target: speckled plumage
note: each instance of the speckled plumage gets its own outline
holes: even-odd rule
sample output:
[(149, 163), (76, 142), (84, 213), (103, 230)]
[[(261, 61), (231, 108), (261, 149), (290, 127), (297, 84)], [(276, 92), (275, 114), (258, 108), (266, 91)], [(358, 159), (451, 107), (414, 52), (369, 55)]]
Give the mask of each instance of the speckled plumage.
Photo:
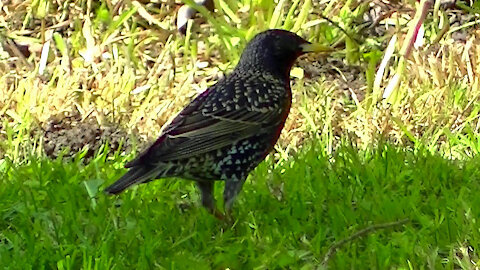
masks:
[(176, 116), (171, 123), (166, 126), (157, 141), (136, 159), (125, 165), (130, 170), (115, 183), (106, 189), (107, 193), (117, 194), (133, 184), (144, 183), (154, 179), (168, 177), (180, 177), (197, 181), (202, 197), (202, 204), (213, 213), (217, 213), (212, 192), (214, 180), (226, 180), (224, 195), (226, 212), (230, 210), (235, 197), (241, 189), (244, 182), (248, 175), (266, 156), (272, 149), (279, 136), (289, 112), (291, 104), (291, 94), (289, 76), (290, 70), (297, 57), (304, 53), (301, 46), (309, 43), (295, 34), (284, 30), (269, 30), (257, 35), (247, 45), (237, 66), (232, 73), (199, 95)]

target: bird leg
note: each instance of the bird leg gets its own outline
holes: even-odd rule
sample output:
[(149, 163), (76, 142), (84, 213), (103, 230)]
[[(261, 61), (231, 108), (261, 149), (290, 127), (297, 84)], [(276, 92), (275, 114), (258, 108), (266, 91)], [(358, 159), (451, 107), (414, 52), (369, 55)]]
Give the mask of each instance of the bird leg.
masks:
[(213, 215), (217, 218), (221, 220), (225, 219), (224, 218), (224, 216), (216, 207), (216, 202), (213, 195), (214, 182), (212, 181), (204, 181), (200, 182), (200, 181), (196, 183), (198, 187), (201, 192), (202, 201), (202, 205), (207, 209), (209, 213)]
[(234, 201), (236, 197), (242, 188), (243, 185), (245, 181), (245, 179), (234, 179), (230, 180), (227, 180), (225, 184), (224, 192), (223, 196), (224, 200), (224, 204), (225, 214), (226, 218), (231, 220), (232, 218), (231, 214)]

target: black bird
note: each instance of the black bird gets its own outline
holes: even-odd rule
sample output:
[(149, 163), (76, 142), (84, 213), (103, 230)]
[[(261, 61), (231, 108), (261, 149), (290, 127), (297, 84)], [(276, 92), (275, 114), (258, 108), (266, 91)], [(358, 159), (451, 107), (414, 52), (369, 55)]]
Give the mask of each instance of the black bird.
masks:
[(179, 177), (196, 181), (202, 196), (202, 205), (219, 218), (223, 216), (218, 210), (212, 193), (215, 179), (226, 181), (223, 195), (226, 214), (229, 214), (235, 198), (241, 189), (248, 175), (269, 153), (278, 139), (290, 110), (292, 98), (290, 86), (290, 71), (296, 59), (305, 52), (321, 51), (326, 48), (316, 44), (312, 44), (292, 32), (275, 29), (257, 34), (247, 45), (243, 52), (239, 62), (233, 72), (200, 94), (192, 101), (166, 126), (158, 139), (134, 160), (124, 166), (130, 170), (113, 184), (105, 189), (106, 193), (117, 194), (134, 184), (145, 183), (155, 179), (169, 177)]

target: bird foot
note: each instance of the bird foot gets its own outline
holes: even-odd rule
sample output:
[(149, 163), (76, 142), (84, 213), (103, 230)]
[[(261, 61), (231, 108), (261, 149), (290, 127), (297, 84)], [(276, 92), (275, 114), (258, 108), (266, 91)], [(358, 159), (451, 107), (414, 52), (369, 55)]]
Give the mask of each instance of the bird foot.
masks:
[(234, 224), (235, 220), (235, 219), (230, 212), (223, 213), (217, 209), (214, 210), (210, 213), (219, 220), (222, 221), (223, 221), (228, 224)]
[(222, 220), (222, 221), (226, 219), (226, 216), (221, 212), (217, 209), (215, 209), (212, 213), (212, 215), (216, 217), (218, 220)]

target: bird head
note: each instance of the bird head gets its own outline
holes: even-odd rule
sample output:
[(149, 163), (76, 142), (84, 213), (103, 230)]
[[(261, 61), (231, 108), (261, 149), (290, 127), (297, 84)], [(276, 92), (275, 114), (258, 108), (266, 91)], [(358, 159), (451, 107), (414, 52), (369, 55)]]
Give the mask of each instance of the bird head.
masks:
[(296, 59), (301, 55), (308, 52), (318, 52), (325, 51), (329, 48), (318, 44), (312, 44), (294, 33), (285, 30), (273, 29), (258, 33), (247, 45), (243, 52), (240, 60), (237, 69), (255, 71), (271, 72), (288, 78), (290, 71)]

